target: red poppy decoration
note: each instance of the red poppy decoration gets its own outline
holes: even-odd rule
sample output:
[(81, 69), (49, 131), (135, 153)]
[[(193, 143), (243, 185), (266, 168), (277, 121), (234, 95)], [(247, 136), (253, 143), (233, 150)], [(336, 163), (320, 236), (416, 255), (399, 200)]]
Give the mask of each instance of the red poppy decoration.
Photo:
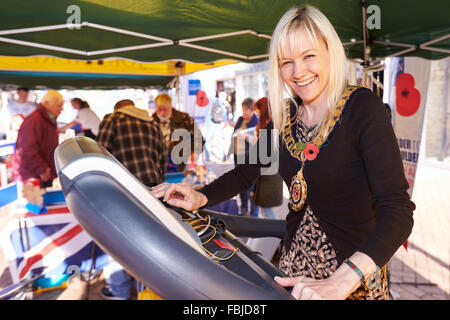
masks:
[(209, 104), (209, 100), (205, 92), (205, 91), (198, 90), (196, 94), (196, 104), (200, 107), (205, 107)]
[(319, 152), (319, 148), (314, 144), (312, 143), (308, 143), (303, 151), (304, 154), (307, 160), (311, 161), (315, 159), (317, 156)]
[(420, 104), (420, 92), (414, 87), (415, 83), (414, 77), (408, 73), (402, 73), (397, 77), (396, 84), (396, 105), (398, 114), (406, 117), (411, 116), (415, 114), (419, 108)]

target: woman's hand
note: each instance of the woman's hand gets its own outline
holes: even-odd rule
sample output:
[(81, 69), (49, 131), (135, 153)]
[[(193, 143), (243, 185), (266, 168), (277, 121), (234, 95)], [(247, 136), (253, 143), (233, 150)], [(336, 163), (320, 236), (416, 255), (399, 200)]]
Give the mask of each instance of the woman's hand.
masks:
[(163, 183), (152, 188), (152, 193), (155, 197), (159, 198), (163, 197), (163, 201), (167, 202), (168, 204), (173, 206), (182, 208), (189, 211), (193, 211), (205, 205), (208, 201), (205, 195), (192, 189), (191, 185), (182, 183), (177, 184), (171, 183)]
[[(282, 286), (293, 287), (291, 294), (297, 299), (304, 299), (313, 300), (317, 299), (338, 300), (344, 300), (355, 290), (361, 285), (361, 280), (355, 271), (350, 268), (347, 264), (343, 263), (331, 276), (323, 280), (316, 280), (311, 278), (307, 278), (302, 276), (298, 277), (275, 277), (274, 280)], [(364, 274), (366, 278), (375, 272), (376, 266), (372, 259), (364, 253), (356, 252), (349, 258)]]
[(277, 277), (276, 276), (274, 280), (282, 286), (289, 287), (293, 287), (291, 294), (295, 299), (300, 300), (324, 300), (322, 299), (333, 300), (344, 299), (347, 297), (342, 297), (338, 295), (338, 288), (336, 287), (334, 282), (327, 279), (325, 280), (317, 280), (309, 278), (302, 276), (297, 277), (284, 277), (286, 278)]

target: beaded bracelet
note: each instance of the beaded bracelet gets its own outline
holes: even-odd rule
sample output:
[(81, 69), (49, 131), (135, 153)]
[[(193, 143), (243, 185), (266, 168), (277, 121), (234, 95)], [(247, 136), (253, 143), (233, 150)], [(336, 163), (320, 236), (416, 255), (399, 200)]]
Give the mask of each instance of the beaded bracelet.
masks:
[(350, 265), (351, 269), (355, 271), (361, 279), (362, 286), (363, 285), (365, 285), (366, 281), (364, 274), (357, 266), (348, 259), (347, 259), (343, 262), (346, 263), (349, 267)]

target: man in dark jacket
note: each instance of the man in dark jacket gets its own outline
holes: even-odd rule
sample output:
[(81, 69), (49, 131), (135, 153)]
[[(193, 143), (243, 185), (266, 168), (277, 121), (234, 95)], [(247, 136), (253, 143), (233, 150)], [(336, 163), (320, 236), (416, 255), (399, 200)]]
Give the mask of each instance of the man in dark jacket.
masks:
[(12, 161), (13, 165), (13, 175), (17, 180), (22, 182), (31, 178), (36, 178), (41, 180), (41, 187), (47, 187), (52, 185), (53, 179), (57, 177), (54, 161), (54, 152), (58, 144), (58, 132), (56, 119), (60, 115), (64, 101), (62, 95), (58, 92), (54, 90), (50, 90), (42, 99), (40, 103), (36, 108), (24, 121), (19, 130), (15, 150)]
[[(166, 94), (160, 94), (155, 98), (156, 112), (151, 116), (160, 127), (163, 134), (170, 159), (177, 165), (178, 171), (184, 171), (185, 166), (189, 159), (196, 161), (197, 157), (201, 154), (204, 140), (200, 130), (195, 123), (192, 117), (188, 114), (180, 111), (173, 108), (170, 96)], [(187, 134), (190, 136), (190, 149), (187, 153), (182, 147), (178, 146), (179, 142), (184, 142), (183, 136), (176, 136), (180, 139), (171, 140), (172, 134), (176, 129), (185, 129)]]

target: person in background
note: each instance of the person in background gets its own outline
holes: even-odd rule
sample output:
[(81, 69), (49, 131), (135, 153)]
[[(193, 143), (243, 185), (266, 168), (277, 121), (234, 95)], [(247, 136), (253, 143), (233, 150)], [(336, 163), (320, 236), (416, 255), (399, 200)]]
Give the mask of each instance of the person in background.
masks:
[[(254, 136), (254, 130), (258, 122), (258, 118), (255, 112), (254, 100), (251, 98), (245, 98), (242, 103), (242, 116), (238, 118), (237, 122), (234, 128), (232, 139), (233, 139), (228, 154), (233, 153), (235, 166), (249, 162), (248, 154), (251, 141)], [(240, 192), (241, 207), (240, 207), (242, 215), (248, 215), (249, 203), (250, 201), (250, 216), (257, 217), (260, 209), (250, 200), (250, 194), (253, 190), (254, 186), (252, 186), (248, 189)]]
[[(281, 205), (283, 201), (283, 190), (282, 192), (283, 182), (281, 177), (278, 173), (273, 175), (260, 175), (256, 181), (254, 188), (250, 195), (250, 197), (255, 205), (259, 206), (261, 215), (266, 218), (275, 219), (279, 219), (273, 210), (273, 208)], [(256, 137), (255, 144), (261, 133), (271, 121), (267, 97), (263, 97), (255, 103), (255, 107), (256, 113), (259, 119), (257, 126), (256, 124), (255, 135)]]
[[(183, 172), (186, 165), (190, 159), (196, 162), (198, 157), (201, 153), (204, 144), (204, 140), (200, 130), (195, 123), (192, 117), (188, 114), (175, 109), (172, 105), (171, 97), (167, 94), (162, 93), (155, 98), (156, 111), (152, 116), (153, 120), (160, 126), (169, 156), (177, 166), (179, 172)], [(178, 129), (185, 129), (189, 133), (190, 139), (190, 152), (186, 155), (183, 151), (179, 154), (171, 154), (175, 146), (182, 141), (182, 137), (177, 140), (171, 140), (172, 133)]]
[[(265, 175), (261, 174), (256, 180), (253, 190), (250, 194), (250, 198), (252, 202), (259, 207), (260, 216), (270, 219), (279, 219), (272, 207), (280, 206), (283, 202), (283, 181), (278, 172), (277, 174)], [(255, 144), (261, 139), (267, 139), (268, 137), (269, 130), (265, 129), (268, 126), (273, 127), (270, 117), (267, 97), (263, 97), (255, 103), (255, 110), (259, 120), (255, 130), (255, 138), (253, 144)], [(261, 253), (268, 261), (271, 261), (280, 243), (280, 239), (268, 237), (270, 238), (249, 238), (247, 241), (247, 245), (257, 252)]]
[(58, 133), (56, 119), (60, 115), (64, 101), (62, 95), (58, 92), (54, 90), (49, 90), (43, 97), (35, 110), (25, 118), (19, 130), (14, 153), (12, 159), (13, 176), (20, 182), (33, 178), (40, 179), (42, 188), (51, 186), (53, 179), (57, 177), (54, 161), (54, 152), (58, 144)]
[(36, 105), (28, 101), (29, 93), (29, 89), (25, 87), (21, 87), (17, 89), (18, 100), (9, 100), (5, 107), (1, 109), (1, 116), (2, 124), (7, 132), (8, 138), (14, 141), (17, 139), (18, 130), (23, 121), (23, 119), (36, 109)]
[[(159, 126), (153, 122), (147, 110), (136, 108), (133, 101), (127, 99), (118, 101), (114, 107), (114, 112), (105, 116), (101, 122), (99, 128), (99, 133), (97, 137), (97, 142), (105, 148), (139, 180), (148, 187), (154, 186), (163, 182), (167, 165), (167, 153), (165, 143)], [(131, 278), (117, 261), (112, 261), (104, 268), (107, 285), (100, 290), (103, 298), (111, 300), (124, 300), (130, 298), (130, 293)]]
[(117, 102), (114, 108), (114, 112), (105, 116), (99, 126), (99, 133), (97, 137), (97, 142), (104, 147), (135, 176), (144, 184), (149, 187), (156, 185), (164, 181), (166, 167), (167, 165), (167, 153), (163, 137), (160, 129), (158, 125), (154, 123), (146, 110), (135, 107), (134, 102), (128, 99), (124, 99)]
[(17, 89), (18, 100), (13, 100), (8, 102), (7, 108), (10, 118), (17, 114), (21, 114), (24, 118), (28, 116), (30, 114), (36, 109), (36, 105), (35, 104), (28, 101), (29, 93), (29, 88), (23, 87), (21, 87)]
[(226, 113), (226, 122), (232, 122), (234, 117), (231, 104), (230, 103), (228, 100), (228, 94), (224, 91), (220, 91), (218, 95), (218, 98), (219, 100), (223, 105), (225, 109)]
[(74, 127), (78, 124), (80, 124), (83, 135), (91, 138), (95, 140), (97, 135), (98, 135), (100, 120), (96, 113), (91, 109), (89, 105), (86, 101), (79, 98), (72, 98), (71, 101), (72, 107), (76, 110), (78, 110), (78, 114), (75, 120), (61, 128), (60, 131), (63, 132), (70, 128)]
[[(352, 86), (347, 77), (347, 59), (342, 42), (327, 17), (312, 5), (291, 7), (280, 19), (271, 38), (269, 53), (269, 103), (273, 125), (277, 138), (273, 140), (279, 161), (278, 171), (289, 188), (289, 202), (286, 226), (279, 266), (285, 277), (274, 277), (280, 285), (293, 288), (291, 293), (296, 299), (363, 300), (388, 300), (389, 292), (386, 265), (412, 232), (414, 204), (410, 198), (397, 139), (381, 99), (368, 88)], [(258, 160), (256, 164), (243, 164), (197, 191), (186, 185), (174, 184), (162, 184), (152, 189), (154, 196), (162, 199), (170, 205), (192, 210), (216, 204), (251, 186), (262, 172), (264, 165)], [(178, 193), (176, 198), (171, 195)]]
[(227, 112), (226, 108), (221, 99), (216, 97), (212, 98), (211, 107), (206, 119), (205, 134), (204, 157), (205, 164), (211, 161), (213, 155), (220, 161), (225, 161), (227, 157), (225, 152), (224, 145), (224, 130), (227, 124)]

